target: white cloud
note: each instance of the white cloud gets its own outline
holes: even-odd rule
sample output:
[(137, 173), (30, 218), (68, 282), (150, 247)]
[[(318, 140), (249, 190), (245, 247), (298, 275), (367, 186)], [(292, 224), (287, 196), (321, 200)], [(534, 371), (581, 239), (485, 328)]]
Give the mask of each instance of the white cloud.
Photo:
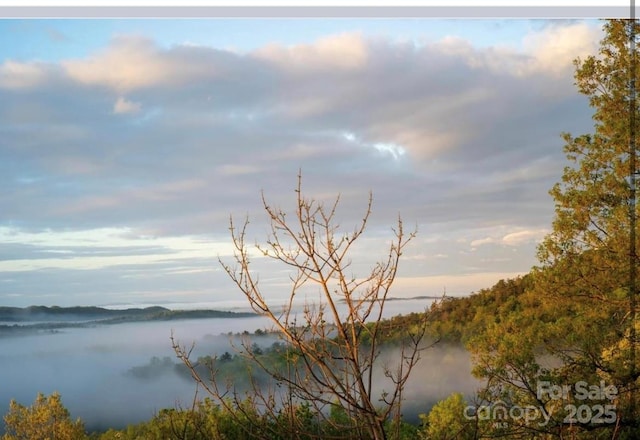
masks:
[[(496, 244), (510, 246), (514, 247), (529, 243), (541, 241), (544, 236), (549, 232), (548, 229), (543, 228), (537, 229), (529, 229), (505, 225), (494, 228), (489, 228), (489, 235), (483, 238), (473, 240), (468, 243), (474, 252), (478, 246), (489, 244)], [(510, 232), (505, 233), (505, 231), (514, 231)]]
[(562, 24), (549, 26), (540, 31), (534, 32), (526, 36), (523, 43), (526, 51), (533, 57), (524, 69), (524, 73), (545, 73), (559, 75), (572, 70), (573, 66), (573, 60), (579, 57), (583, 58), (589, 55), (596, 55), (598, 51), (598, 42), (602, 34), (601, 26), (594, 26), (583, 22), (566, 25)]
[(348, 131), (341, 133), (342, 138), (349, 143), (365, 149), (373, 149), (381, 154), (385, 156), (390, 156), (394, 159), (397, 160), (404, 156), (406, 152), (405, 148), (402, 146), (392, 142), (366, 142), (353, 133)]
[[(69, 269), (94, 270), (123, 265), (138, 265), (143, 266), (168, 260), (176, 260), (183, 261), (195, 258), (209, 258), (214, 262), (216, 255), (232, 256), (235, 249), (229, 241), (215, 241), (195, 236), (169, 237), (145, 237), (137, 235), (131, 228), (103, 228), (90, 230), (29, 232), (14, 228), (0, 227), (0, 237), (4, 243), (31, 245), (42, 252), (52, 254), (52, 258), (22, 259), (5, 259), (0, 262), (0, 273), (7, 271), (16, 272), (46, 269)], [(110, 248), (123, 248), (122, 255), (101, 255), (92, 253), (95, 248), (101, 249)], [(158, 253), (137, 253), (136, 248), (148, 248), (150, 247), (158, 248)], [(65, 258), (56, 258), (55, 255), (65, 255)], [(250, 252), (254, 256), (259, 256), (256, 252)], [(128, 248), (129, 252), (125, 253), (124, 248)], [(55, 249), (61, 246), (65, 249)]]
[(159, 54), (155, 47), (154, 43), (147, 39), (128, 37), (120, 37), (115, 39), (109, 47), (90, 58), (86, 59), (64, 61), (62, 65), (70, 77), (82, 83), (92, 85), (105, 85), (122, 92), (159, 84), (170, 77), (172, 72), (170, 66)]
[(366, 64), (369, 54), (367, 42), (360, 34), (348, 34), (333, 35), (320, 39), (313, 43), (286, 47), (281, 45), (271, 44), (256, 50), (253, 55), (277, 65), (284, 70), (300, 73), (310, 73), (335, 69), (344, 70), (360, 69)]
[(495, 240), (494, 239), (490, 237), (485, 237), (487, 238), (478, 239), (471, 241), (470, 244), (471, 247), (474, 248), (478, 246), (495, 242)]
[(506, 74), (521, 76), (544, 75), (560, 77), (571, 73), (573, 68), (573, 60), (578, 57), (583, 58), (589, 55), (594, 55), (598, 53), (598, 43), (602, 36), (602, 30), (600, 26), (585, 22), (568, 23), (564, 22), (552, 23), (539, 30), (533, 30), (522, 38), (522, 49), (518, 49), (515, 44), (504, 44), (482, 49), (475, 48), (470, 41), (454, 36), (448, 36), (430, 45), (445, 55), (462, 59), (471, 67), (480, 70), (489, 70), (498, 74)]
[(215, 61), (215, 56), (222, 52), (209, 49), (202, 49), (185, 46), (178, 46), (169, 50), (161, 49), (152, 40), (135, 36), (119, 36), (113, 40), (107, 48), (88, 58), (62, 61), (61, 65), (69, 77), (83, 84), (90, 85), (105, 86), (120, 93), (160, 86), (181, 85), (197, 79), (214, 76), (219, 73)]
[(523, 230), (516, 232), (510, 233), (504, 236), (501, 241), (505, 244), (511, 246), (517, 246), (523, 244), (523, 243), (540, 241), (549, 231), (545, 229), (538, 229), (536, 230)]
[[(233, 52), (206, 47), (195, 47), (191, 45), (179, 45), (169, 49), (160, 48), (152, 40), (135, 36), (120, 36), (114, 39), (108, 47), (89, 58), (68, 60), (61, 63), (68, 76), (82, 84), (104, 86), (121, 93), (161, 86), (185, 85), (197, 80), (213, 80), (223, 78), (237, 78), (241, 74), (250, 74), (251, 70), (242, 72), (253, 62), (261, 62), (265, 67), (272, 66), (288, 72), (300, 72), (315, 73), (332, 69), (347, 70), (358, 69), (366, 63), (368, 56), (366, 41), (359, 35), (344, 34), (326, 37), (312, 44), (288, 47), (274, 44), (268, 45), (246, 56)], [(241, 68), (236, 63), (245, 64)]]

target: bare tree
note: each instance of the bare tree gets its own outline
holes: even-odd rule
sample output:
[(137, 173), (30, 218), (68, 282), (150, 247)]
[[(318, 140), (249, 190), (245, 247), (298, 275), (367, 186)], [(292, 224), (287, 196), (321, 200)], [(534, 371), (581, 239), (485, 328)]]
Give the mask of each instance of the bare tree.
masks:
[[(263, 206), (270, 220), (270, 234), (265, 243), (255, 245), (260, 255), (277, 261), (291, 269), (291, 285), (286, 306), (274, 307), (261, 291), (257, 275), (250, 270), (250, 253), (246, 241), (248, 220), (240, 228), (230, 219), (230, 229), (235, 251), (235, 264), (230, 265), (220, 260), (221, 265), (248, 300), (253, 310), (269, 319), (287, 345), (287, 362), (285, 368), (274, 366), (255, 354), (249, 343), (243, 344), (245, 354), (270, 376), (284, 392), (259, 392), (251, 398), (265, 410), (276, 413), (276, 407), (292, 412), (290, 420), (292, 430), (298, 433), (301, 427), (295, 425), (295, 403), (306, 402), (324, 422), (331, 424), (343, 437), (386, 439), (385, 424), (392, 420), (400, 427), (402, 394), (409, 375), (419, 359), (426, 326), (424, 322), (416, 329), (406, 329), (396, 361), (383, 361), (380, 357), (384, 325), (383, 313), (390, 290), (396, 276), (402, 251), (417, 232), (406, 233), (399, 217), (384, 259), (373, 266), (365, 277), (359, 278), (350, 273), (354, 245), (364, 232), (371, 214), (372, 198), (370, 193), (363, 218), (352, 231), (343, 232), (335, 219), (340, 197), (330, 205), (302, 196), (300, 174), (298, 178), (295, 217), (289, 216), (283, 211), (270, 205), (262, 195)], [(240, 402), (237, 394), (215, 383), (215, 371), (207, 381), (201, 378), (190, 363), (188, 350), (182, 349), (173, 342), (178, 356), (190, 367), (195, 378), (213, 395), (228, 406), (232, 395), (237, 407)], [(305, 298), (304, 307), (300, 313), (295, 301), (311, 291), (318, 292), (319, 298), (312, 303)], [(343, 417), (334, 417), (338, 411)]]

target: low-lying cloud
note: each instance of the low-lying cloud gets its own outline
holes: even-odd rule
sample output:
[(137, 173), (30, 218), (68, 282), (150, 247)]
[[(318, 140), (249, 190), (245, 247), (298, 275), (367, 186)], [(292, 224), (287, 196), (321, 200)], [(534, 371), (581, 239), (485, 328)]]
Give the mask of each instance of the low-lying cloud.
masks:
[[(268, 330), (272, 328), (266, 318), (257, 316), (245, 318), (228, 318), (175, 321), (162, 321), (95, 326), (84, 328), (69, 328), (20, 336), (3, 336), (0, 340), (0, 368), (2, 368), (4, 385), (0, 391), (0, 413), (6, 413), (10, 400), (14, 399), (25, 405), (31, 405), (38, 392), (49, 394), (57, 391), (74, 418), (80, 416), (90, 430), (124, 427), (128, 424), (148, 420), (162, 408), (189, 407), (196, 391), (196, 384), (188, 375), (180, 374), (174, 366), (180, 364), (172, 350), (170, 338), (172, 334), (181, 346), (189, 347), (195, 343), (192, 357), (221, 355), (226, 352), (233, 354), (240, 345), (237, 333), (253, 333), (258, 329)], [(422, 352), (422, 359), (415, 368), (405, 390), (405, 418), (417, 423), (417, 415), (428, 411), (434, 403), (456, 391), (472, 395), (479, 383), (471, 377), (471, 363), (469, 354), (460, 347), (437, 344)], [(390, 302), (385, 317), (426, 307), (427, 302), (415, 300)], [(266, 348), (276, 340), (271, 336), (251, 336), (249, 340)], [(392, 366), (399, 358), (393, 349), (382, 353), (380, 365), (387, 361)], [(205, 397), (200, 389), (199, 398)]]

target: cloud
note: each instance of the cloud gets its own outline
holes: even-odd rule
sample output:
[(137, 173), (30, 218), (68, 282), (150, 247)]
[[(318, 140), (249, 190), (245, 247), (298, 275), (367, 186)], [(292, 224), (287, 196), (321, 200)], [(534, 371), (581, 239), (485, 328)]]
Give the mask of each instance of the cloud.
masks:
[(528, 74), (543, 73), (551, 73), (555, 75), (565, 74), (573, 69), (573, 60), (577, 58), (583, 58), (589, 55), (596, 55), (598, 51), (598, 42), (603, 35), (601, 29), (582, 22), (575, 23), (551, 25), (544, 28), (540, 31), (532, 32), (524, 38), (524, 46), (526, 51), (532, 54), (533, 59), (528, 64), (524, 72)]
[(61, 62), (62, 67), (70, 78), (86, 85), (104, 86), (121, 93), (164, 86), (174, 87), (184, 85), (189, 81), (223, 77), (234, 74), (234, 63), (229, 63), (235, 55), (227, 51), (183, 45), (168, 49), (162, 49), (153, 41), (147, 38), (137, 36), (123, 35), (114, 38), (107, 48), (86, 59), (72, 59)]
[(90, 230), (70, 231), (66, 233), (45, 232), (29, 233), (7, 228), (1, 228), (0, 235), (9, 248), (0, 255), (0, 273), (58, 269), (89, 271), (106, 268), (130, 266), (146, 272), (150, 271), (158, 272), (157, 264), (170, 264), (173, 271), (176, 261), (183, 265), (185, 261), (195, 261), (199, 267), (204, 261), (210, 270), (217, 255), (233, 255), (233, 245), (227, 241), (214, 241), (195, 236), (169, 237), (148, 237), (132, 236), (130, 229), (109, 228)]
[(218, 167), (217, 171), (222, 175), (232, 176), (243, 175), (258, 173), (261, 169), (259, 167), (250, 165), (240, 165), (226, 164)]
[(171, 63), (161, 57), (152, 41), (138, 37), (118, 37), (113, 42), (111, 46), (90, 58), (83, 60), (68, 60), (61, 64), (71, 78), (81, 83), (89, 85), (104, 85), (121, 92), (157, 85), (171, 78), (173, 71)]
[(530, 242), (532, 241), (536, 242), (541, 240), (549, 231), (546, 229), (540, 229), (536, 230), (524, 230), (516, 232), (511, 233), (506, 235), (502, 238), (502, 242), (510, 246), (516, 246), (526, 242)]
[(359, 34), (341, 34), (324, 37), (311, 44), (284, 46), (276, 44), (270, 44), (255, 51), (253, 55), (276, 65), (285, 71), (300, 74), (306, 73), (314, 75), (320, 72), (339, 70), (351, 71), (363, 68), (367, 62), (369, 55), (369, 43)]
[(136, 102), (130, 101), (123, 97), (119, 97), (114, 105), (113, 112), (116, 114), (125, 114), (138, 113), (141, 109), (141, 104)]
[[(120, 245), (138, 247), (137, 236), (194, 237), (214, 243), (228, 242), (228, 216), (251, 217), (251, 242), (263, 238), (268, 230), (260, 199), (261, 190), (269, 202), (291, 212), (297, 173), (302, 170), (305, 195), (325, 199), (341, 192), (340, 224), (349, 227), (359, 221), (370, 189), (375, 197), (368, 233), (373, 238), (355, 264), (364, 269), (385, 245), (399, 212), (407, 225), (417, 225), (420, 236), (439, 238), (421, 243), (415, 254), (428, 256), (409, 260), (403, 278), (526, 271), (535, 260), (535, 242), (553, 218), (553, 205), (547, 190), (560, 178), (564, 161), (560, 132), (589, 133), (593, 122), (587, 100), (576, 94), (570, 69), (556, 70), (550, 60), (570, 59), (570, 34), (593, 39), (593, 27), (561, 23), (539, 30), (526, 49), (473, 46), (473, 42), (453, 38), (422, 43), (350, 33), (330, 35), (310, 43), (288, 46), (271, 43), (249, 53), (230, 52), (213, 46), (163, 45), (149, 38), (121, 35), (89, 55), (54, 63), (3, 61), (0, 73), (0, 129), (4, 135), (0, 155), (0, 181), (5, 189), (0, 196), (0, 223), (33, 235), (48, 230), (62, 240), (71, 240), (66, 231), (97, 231), (106, 228), (127, 229), (132, 239)], [(223, 281), (211, 272), (194, 291), (202, 292)], [(38, 265), (39, 279), (63, 283), (64, 274), (54, 276)], [(158, 261), (139, 258), (138, 269), (152, 271)], [(95, 274), (116, 266), (109, 262), (94, 260)], [(566, 50), (544, 49), (556, 37)], [(20, 294), (29, 289), (15, 286), (0, 293)], [(103, 236), (92, 245), (98, 249), (113, 238)], [(489, 276), (459, 285), (461, 289), (487, 280)], [(25, 235), (23, 244), (33, 243), (34, 236)], [(153, 291), (152, 283), (139, 290)], [(257, 263), (256, 269), (272, 270)]]
[(154, 185), (140, 185), (134, 188), (122, 188), (104, 195), (84, 195), (59, 204), (51, 213), (57, 216), (81, 215), (82, 213), (89, 212), (111, 211), (115, 209), (127, 209), (132, 206), (137, 205), (142, 207), (162, 203), (167, 203), (178, 200), (186, 194), (188, 195), (205, 188), (207, 182), (197, 179), (186, 179), (182, 180), (159, 183)]
[(0, 88), (19, 90), (33, 88), (43, 83), (47, 77), (47, 73), (44, 65), (34, 62), (21, 62), (10, 60), (5, 60), (0, 67)]
[(494, 239), (490, 237), (485, 237), (487, 238), (473, 240), (470, 242), (470, 246), (473, 247), (481, 246), (482, 245), (495, 242), (495, 240)]
[[(488, 228), (490, 232), (490, 236), (478, 239), (471, 240), (468, 245), (473, 248), (489, 244), (512, 246), (518, 246), (529, 243), (536, 243), (542, 240), (545, 235), (549, 233), (548, 228), (532, 229), (528, 229), (511, 225), (504, 225), (494, 228)], [(505, 233), (505, 230), (514, 231)]]

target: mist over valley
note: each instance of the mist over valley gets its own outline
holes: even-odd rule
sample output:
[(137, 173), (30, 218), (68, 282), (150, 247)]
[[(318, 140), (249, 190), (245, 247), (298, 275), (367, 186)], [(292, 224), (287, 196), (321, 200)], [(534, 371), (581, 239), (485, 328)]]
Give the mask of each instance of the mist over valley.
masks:
[[(150, 419), (163, 408), (191, 407), (197, 384), (183, 371), (178, 371), (181, 365), (171, 347), (171, 334), (183, 346), (195, 345), (193, 356), (221, 356), (226, 352), (235, 355), (240, 347), (241, 335), (266, 348), (278, 340), (275, 335), (255, 336), (255, 330), (270, 330), (270, 324), (265, 317), (250, 314), (240, 309), (237, 317), (163, 320), (99, 324), (94, 321), (89, 325), (62, 327), (60, 320), (54, 321), (55, 329), (40, 329), (26, 333), (0, 332), (0, 366), (3, 376), (3, 385), (0, 389), (1, 412), (6, 413), (11, 399), (30, 406), (38, 392), (45, 394), (60, 392), (64, 404), (74, 418), (81, 417), (89, 431), (117, 428)], [(434, 403), (455, 391), (464, 391), (472, 395), (479, 383), (470, 376), (471, 364), (469, 355), (462, 347), (440, 344), (425, 351), (406, 388), (405, 417), (417, 422), (417, 414), (427, 412)], [(385, 317), (423, 310), (430, 304), (431, 300), (414, 299), (387, 303)], [(82, 316), (67, 315), (68, 322), (75, 325)], [(397, 353), (387, 352), (380, 358), (393, 360)], [(203, 399), (206, 395), (201, 389), (197, 396)], [(38, 321), (38, 325), (45, 326), (47, 321)], [(186, 305), (174, 305), (175, 311)], [(32, 318), (42, 319), (45, 315), (41, 314)], [(20, 325), (29, 325), (29, 321), (22, 321)]]

